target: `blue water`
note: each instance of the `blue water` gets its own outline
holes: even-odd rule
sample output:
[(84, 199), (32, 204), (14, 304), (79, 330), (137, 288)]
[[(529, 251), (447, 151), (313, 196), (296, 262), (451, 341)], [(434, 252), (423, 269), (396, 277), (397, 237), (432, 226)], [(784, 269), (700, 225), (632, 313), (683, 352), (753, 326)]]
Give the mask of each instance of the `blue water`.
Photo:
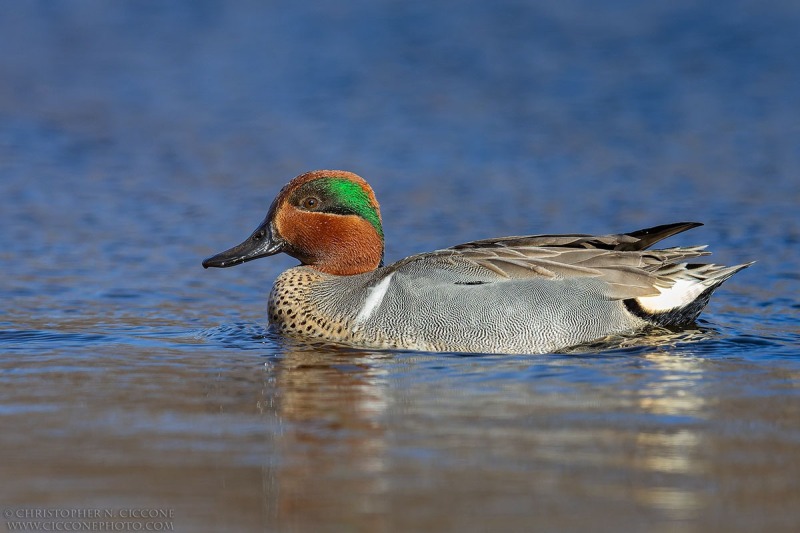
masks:
[[(176, 531), (194, 531), (796, 531), (800, 518), (800, 134), (800, 5), (786, 0), (675, 3), (475, 1), (231, 2), (10, 2), (0, 7), (0, 253), (4, 278), (0, 288), (0, 509), (170, 509)], [(667, 241), (673, 245), (708, 244), (722, 265), (758, 261), (719, 289), (695, 330), (586, 348), (571, 354), (477, 356), (360, 350), (282, 339), (266, 328), (266, 297), (274, 277), (296, 262), (283, 255), (224, 270), (202, 270), (201, 259), (241, 241), (261, 221), (274, 195), (292, 176), (316, 168), (350, 169), (370, 180), (382, 205), (388, 260), (480, 238), (533, 233), (611, 233), (689, 219), (707, 224)]]

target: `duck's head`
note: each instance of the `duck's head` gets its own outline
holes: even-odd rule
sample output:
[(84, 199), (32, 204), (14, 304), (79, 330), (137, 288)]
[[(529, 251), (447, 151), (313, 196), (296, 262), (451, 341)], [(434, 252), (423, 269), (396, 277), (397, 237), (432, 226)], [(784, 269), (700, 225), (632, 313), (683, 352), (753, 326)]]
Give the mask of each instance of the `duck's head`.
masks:
[(384, 241), (379, 205), (369, 184), (359, 176), (348, 171), (316, 170), (296, 177), (282, 189), (271, 205), (266, 217), (246, 241), (203, 261), (203, 267), (229, 267), (255, 259), (283, 252), (298, 259), (301, 263), (330, 274), (351, 275), (370, 271), (380, 266), (383, 257)]

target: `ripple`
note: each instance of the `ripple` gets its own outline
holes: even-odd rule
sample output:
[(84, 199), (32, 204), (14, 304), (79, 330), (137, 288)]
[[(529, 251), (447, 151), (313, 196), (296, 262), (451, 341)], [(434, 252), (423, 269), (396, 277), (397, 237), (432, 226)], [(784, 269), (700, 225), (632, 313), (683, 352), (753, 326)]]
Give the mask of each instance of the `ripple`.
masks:
[(280, 337), (269, 328), (257, 323), (236, 323), (232, 324), (224, 324), (216, 327), (204, 329), (198, 332), (196, 336), (201, 339), (228, 347), (232, 347), (246, 350), (263, 349), (265, 344), (280, 344)]
[(729, 344), (743, 346), (747, 348), (754, 347), (780, 347), (783, 343), (776, 341), (764, 336), (759, 336), (748, 334), (741, 334), (724, 341)]
[(0, 331), (0, 342), (9, 345), (13, 348), (21, 348), (28, 349), (38, 344), (44, 344), (49, 345), (56, 344), (60, 346), (80, 346), (88, 344), (94, 344), (111, 341), (111, 337), (105, 335), (90, 333), (64, 332), (37, 330), (11, 330), (9, 331)]
[(610, 336), (600, 340), (580, 345), (564, 351), (563, 353), (573, 355), (587, 355), (600, 353), (620, 353), (628, 355), (645, 351), (650, 351), (654, 348), (674, 348), (680, 345), (695, 344), (718, 339), (719, 333), (710, 327), (698, 327), (689, 329), (676, 330), (660, 329), (653, 329), (629, 335), (620, 335)]

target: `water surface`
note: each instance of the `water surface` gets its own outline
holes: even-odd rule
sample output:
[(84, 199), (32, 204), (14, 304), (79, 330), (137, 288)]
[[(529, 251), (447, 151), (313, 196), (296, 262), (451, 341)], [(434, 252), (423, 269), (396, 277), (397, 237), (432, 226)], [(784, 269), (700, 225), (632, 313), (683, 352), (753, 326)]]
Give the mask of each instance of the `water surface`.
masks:
[[(364, 2), (69, 2), (17, 3), (0, 8), (0, 229), (0, 299), (0, 508), (171, 509), (178, 531), (796, 531), (800, 520), (800, 330), (798, 290), (800, 255), (800, 71), (800, 11), (794, 1), (676, 2), (663, 6), (625, 2), (417, 2), (384, 0)], [(681, 220), (700, 220), (707, 225), (669, 240), (672, 245), (709, 244), (720, 264), (759, 261), (722, 286), (694, 331), (582, 348), (574, 353), (527, 356), (439, 354), (361, 350), (281, 339), (266, 328), (266, 297), (273, 279), (294, 260), (273, 257), (226, 270), (202, 270), (201, 259), (241, 241), (260, 222), (277, 190), (294, 175), (315, 168), (345, 168), (367, 177), (381, 201), (389, 260), (474, 239), (528, 233), (624, 231)]]

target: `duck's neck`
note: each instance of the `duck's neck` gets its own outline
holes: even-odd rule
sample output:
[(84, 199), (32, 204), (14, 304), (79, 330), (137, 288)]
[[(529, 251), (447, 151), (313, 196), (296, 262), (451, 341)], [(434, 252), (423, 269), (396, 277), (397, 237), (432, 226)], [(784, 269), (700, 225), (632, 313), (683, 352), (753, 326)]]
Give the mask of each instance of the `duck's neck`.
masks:
[[(325, 273), (343, 276), (360, 274), (372, 271), (379, 267), (383, 259), (384, 245), (383, 238), (376, 232), (371, 224), (363, 219), (355, 217), (328, 217), (325, 223), (325, 228), (321, 231), (316, 230), (313, 246), (300, 246), (295, 256), (304, 264)], [(325, 235), (321, 240), (318, 235)]]

